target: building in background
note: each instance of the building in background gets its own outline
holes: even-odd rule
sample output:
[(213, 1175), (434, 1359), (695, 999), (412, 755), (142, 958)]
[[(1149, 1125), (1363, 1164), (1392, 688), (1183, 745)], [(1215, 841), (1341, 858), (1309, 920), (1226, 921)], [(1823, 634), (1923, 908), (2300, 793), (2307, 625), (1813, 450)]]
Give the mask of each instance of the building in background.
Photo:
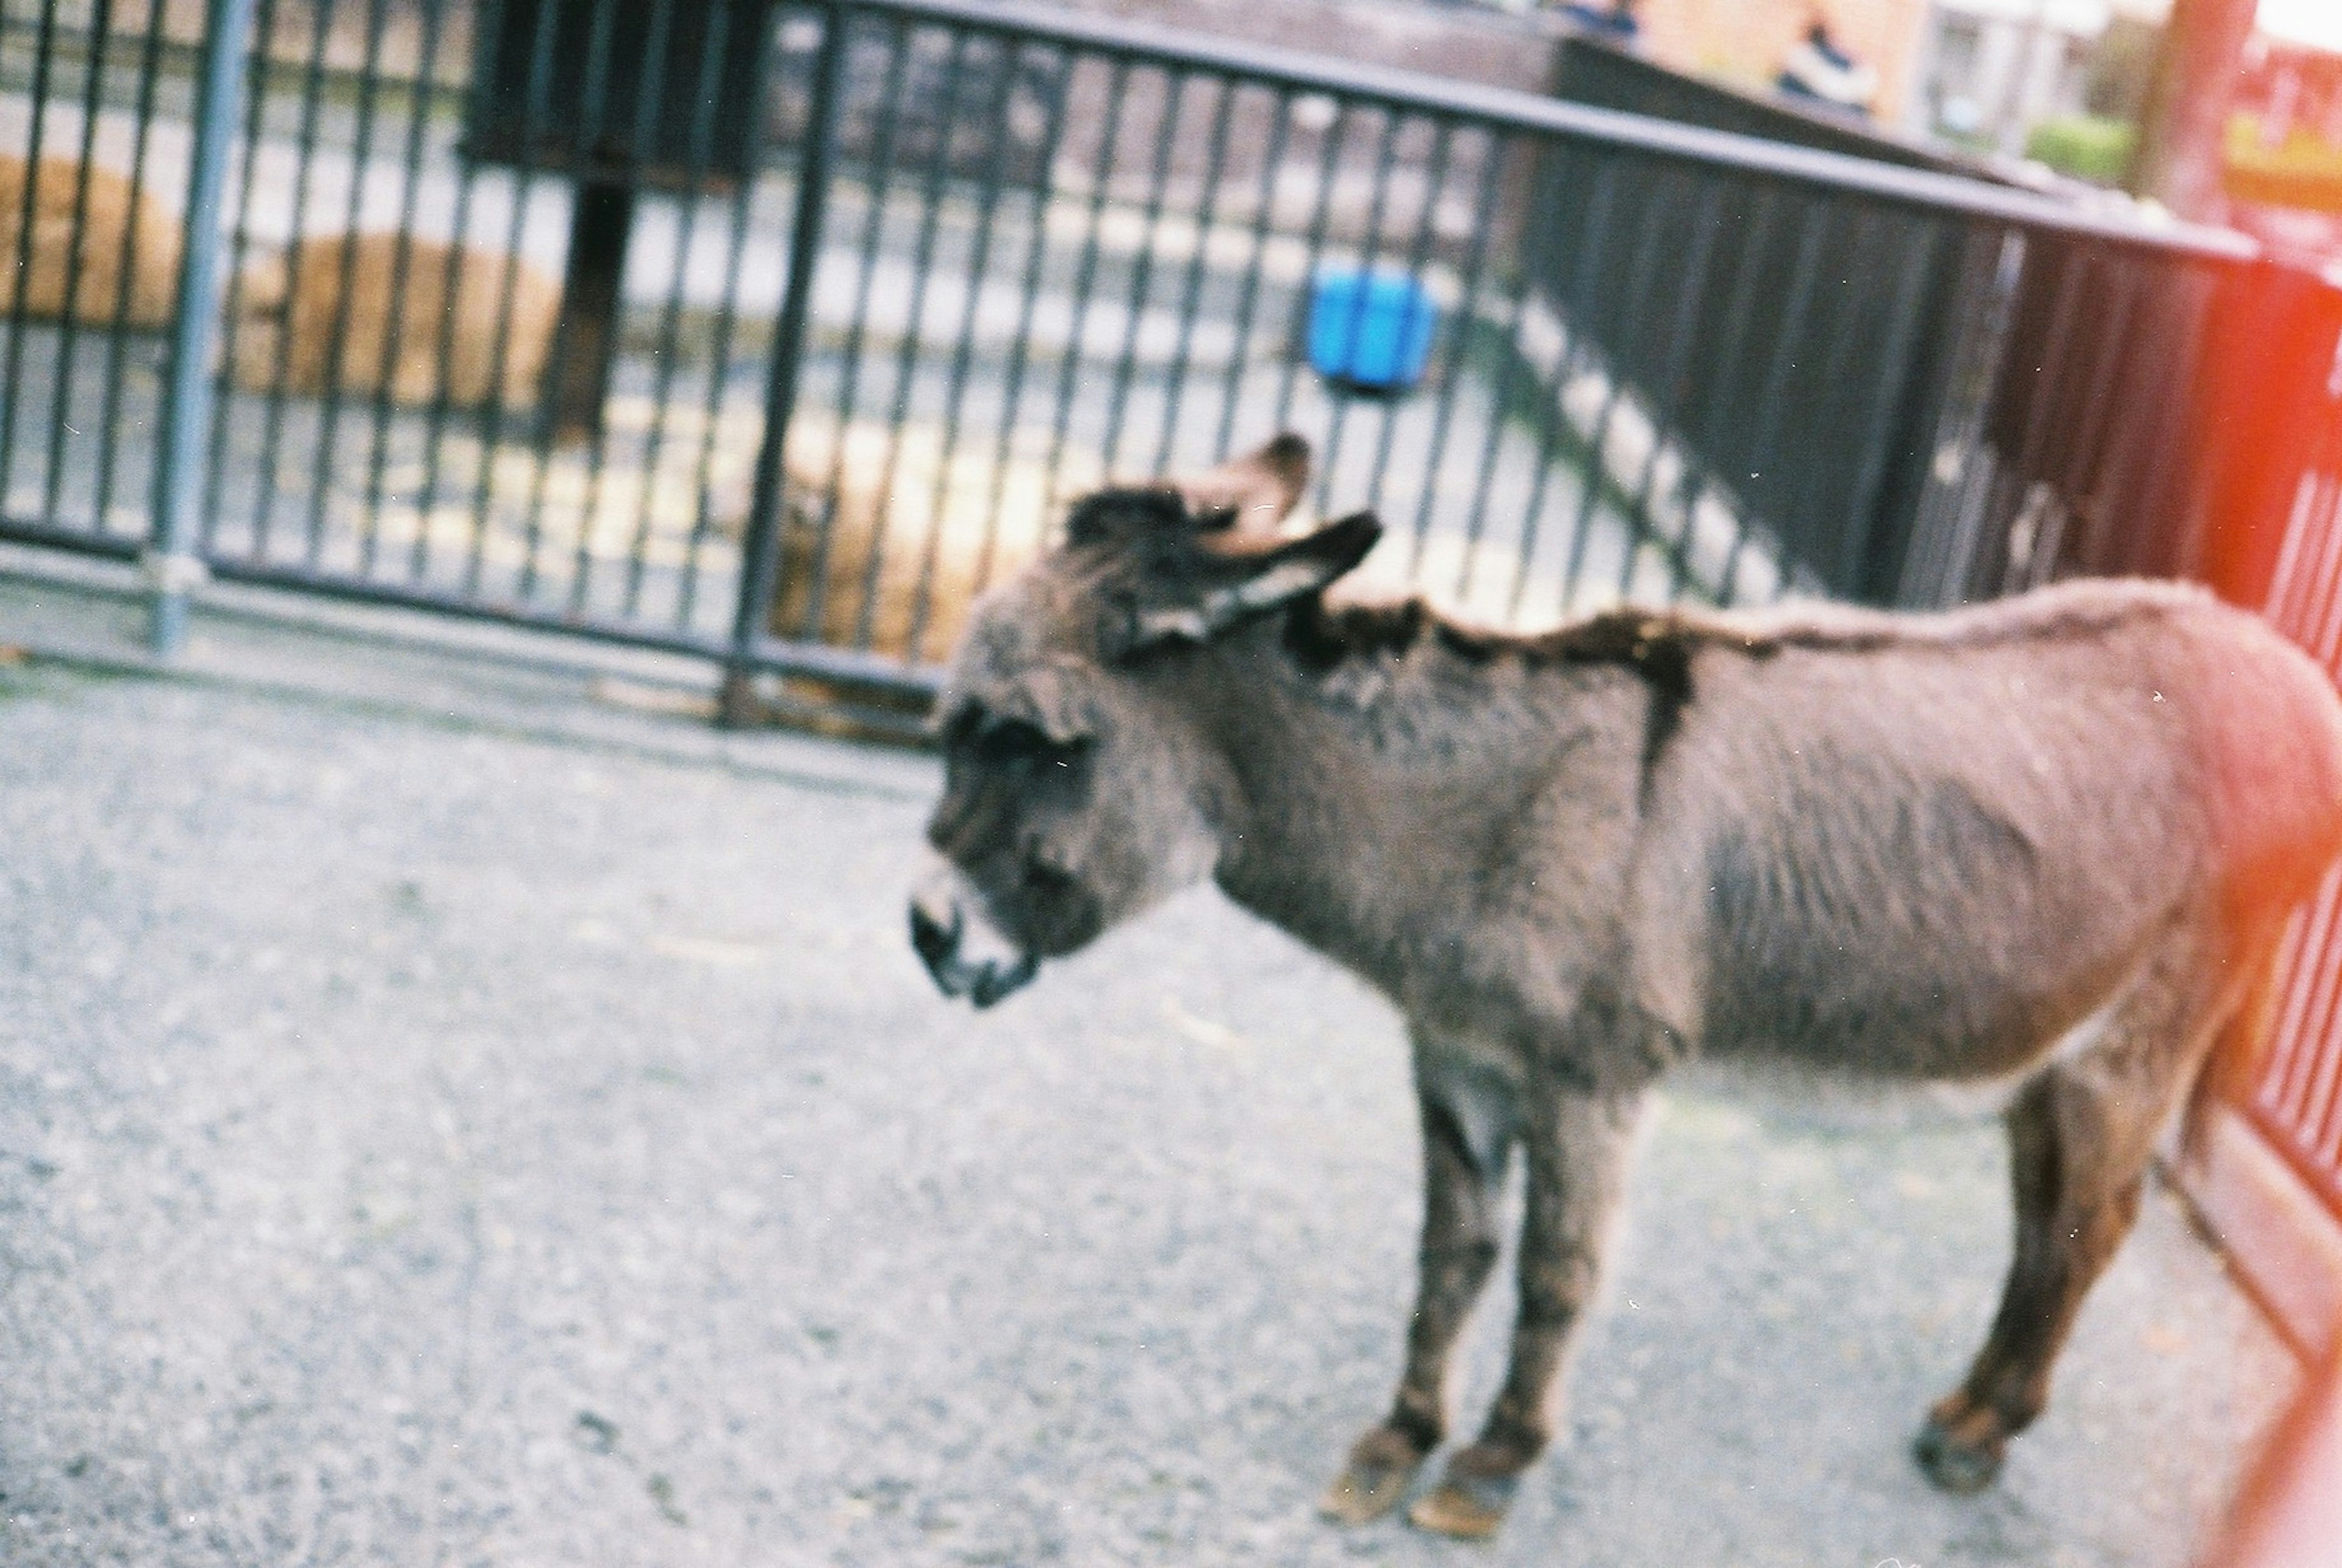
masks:
[(1849, 55), (1877, 73), (1878, 85), (1869, 110), (1883, 127), (1906, 125), (1931, 8), (1929, 0), (1644, 0), (1638, 10), (1646, 52), (1660, 64), (1768, 95), (1777, 75), (1817, 19), (1826, 20), (1833, 40)]
[(2237, 155), (2257, 150), (2272, 153), (2309, 143), (2342, 149), (2342, 55), (2301, 43), (2259, 36), (2247, 46), (2237, 87), (2235, 107), (2241, 122), (2235, 129), (2233, 143)]
[[(1559, 39), (1572, 30), (1625, 48), (1654, 64), (1774, 103), (1779, 73), (1817, 18), (1827, 21), (1831, 37), (1877, 76), (1869, 127), (1907, 147), (2037, 160), (2061, 174), (2107, 186), (2122, 183), (2170, 0), (1634, 0), (1632, 37), (1613, 25), (1571, 26), (1571, 9), (1598, 22), (1616, 9), (1616, 0), (1581, 0), (1574, 9), (1552, 0), (1067, 0), (1068, 4), (1194, 32), (1217, 34), (1533, 93), (1554, 91)], [(2295, 40), (2327, 26), (2342, 36), (2342, 0), (2259, 0), (2271, 34), (2246, 57), (2245, 107), (2273, 150), (2294, 145), (2317, 115), (2342, 116), (2315, 60), (2334, 58), (2334, 45)]]
[(2010, 155), (2022, 155), (2033, 127), (2048, 119), (2085, 113), (2093, 55), (2115, 17), (2107, 0), (1937, 0), (1922, 46), (1918, 89), (1909, 96), (1904, 126)]
[(2225, 187), (2231, 203), (2230, 220), (2280, 249), (2342, 259), (2342, 52), (2267, 35), (2256, 37), (2246, 49), (2227, 139)]

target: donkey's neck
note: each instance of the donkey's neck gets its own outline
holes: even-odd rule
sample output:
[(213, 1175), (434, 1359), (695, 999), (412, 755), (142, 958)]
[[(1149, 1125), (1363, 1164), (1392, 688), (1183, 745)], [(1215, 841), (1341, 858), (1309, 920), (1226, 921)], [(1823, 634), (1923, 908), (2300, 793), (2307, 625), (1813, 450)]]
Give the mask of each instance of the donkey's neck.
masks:
[(1223, 754), (1237, 795), (1225, 813), (1216, 881), (1234, 900), (1389, 988), (1400, 986), (1408, 955), (1488, 894), (1487, 881), (1522, 864), (1513, 843), (1573, 754), (1603, 730), (1618, 728), (1630, 750), (1643, 707), (1641, 681), (1622, 668), (1541, 663), (1477, 644), (1416, 605), (1342, 615), (1310, 605), (1264, 621), (1203, 651), (1185, 678), (1203, 730)]

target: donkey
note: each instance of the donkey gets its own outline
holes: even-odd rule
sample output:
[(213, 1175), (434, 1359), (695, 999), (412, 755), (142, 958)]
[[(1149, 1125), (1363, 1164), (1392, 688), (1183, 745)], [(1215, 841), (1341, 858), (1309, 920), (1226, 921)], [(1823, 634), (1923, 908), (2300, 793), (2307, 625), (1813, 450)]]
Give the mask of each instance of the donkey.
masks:
[(1489, 1535), (1556, 1426), (1552, 1394), (1573, 1327), (1590, 1303), (1640, 1101), (1662, 1072), (1694, 1058), (1855, 1081), (1965, 1083), (2007, 1096), (2017, 1240), (1999, 1312), (1964, 1382), (1930, 1409), (1914, 1450), (1927, 1476), (1954, 1493), (1982, 1489), (2046, 1402), (2051, 1366), (2085, 1294), (2134, 1222), (2152, 1148), (2216, 1036), (2252, 994), (2291, 909), (2342, 849), (2342, 702), (2315, 664), (2251, 616), (2178, 584), (2079, 581), (2000, 603), (1923, 616), (1819, 607), (1764, 616), (1614, 611), (1534, 637), (1469, 630), (1416, 603), (1328, 605), (1324, 591), (1366, 556), (1380, 525), (1364, 514), (1289, 539), (1277, 529), (1307, 482), (1308, 447), (1290, 434), (1194, 480), (1100, 491), (1072, 507), (1065, 544), (982, 600), (939, 699), (946, 790), (926, 833), (942, 861), (911, 901), (911, 941), (943, 991), (988, 1006), (1115, 924), (1201, 878), (1357, 974), (1398, 1005), (1409, 1024), (1426, 1170), (1418, 1292), (1393, 1408), (1357, 1441), (1320, 1509), (1352, 1524), (1392, 1510), (1448, 1429), (1442, 1386), (1451, 1345), (1498, 1254), (1498, 1191), (1515, 1148), (1527, 1174), (1509, 1371), (1483, 1427), (1409, 1513), (1419, 1526), (1463, 1537)]

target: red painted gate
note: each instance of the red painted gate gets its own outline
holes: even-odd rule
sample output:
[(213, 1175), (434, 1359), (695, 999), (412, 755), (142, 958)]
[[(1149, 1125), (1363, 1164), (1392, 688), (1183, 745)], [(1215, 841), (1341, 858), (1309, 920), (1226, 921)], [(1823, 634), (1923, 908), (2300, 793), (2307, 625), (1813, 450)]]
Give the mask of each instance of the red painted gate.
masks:
[[(2181, 1165), (2182, 1177), (2241, 1272), (2300, 1350), (2317, 1357), (2342, 1337), (2342, 870), (2293, 921), (2261, 1004), (2232, 1033), (2198, 1096)], [(2342, 683), (2342, 276), (2270, 266), (2256, 270), (2227, 315), (2205, 406), (2217, 411), (2204, 512), (2204, 575), (2228, 598), (2257, 606)]]

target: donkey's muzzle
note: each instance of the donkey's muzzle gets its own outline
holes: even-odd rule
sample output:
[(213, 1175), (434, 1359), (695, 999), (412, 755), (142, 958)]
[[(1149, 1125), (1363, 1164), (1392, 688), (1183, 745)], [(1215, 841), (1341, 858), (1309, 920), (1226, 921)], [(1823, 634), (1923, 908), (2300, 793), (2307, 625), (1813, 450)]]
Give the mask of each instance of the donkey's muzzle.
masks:
[(1001, 942), (979, 915), (973, 934), (955, 877), (936, 879), (913, 896), (909, 917), (911, 944), (944, 994), (952, 997), (966, 996), (977, 1008), (987, 1008), (1032, 981), (1037, 970), (1037, 957)]

